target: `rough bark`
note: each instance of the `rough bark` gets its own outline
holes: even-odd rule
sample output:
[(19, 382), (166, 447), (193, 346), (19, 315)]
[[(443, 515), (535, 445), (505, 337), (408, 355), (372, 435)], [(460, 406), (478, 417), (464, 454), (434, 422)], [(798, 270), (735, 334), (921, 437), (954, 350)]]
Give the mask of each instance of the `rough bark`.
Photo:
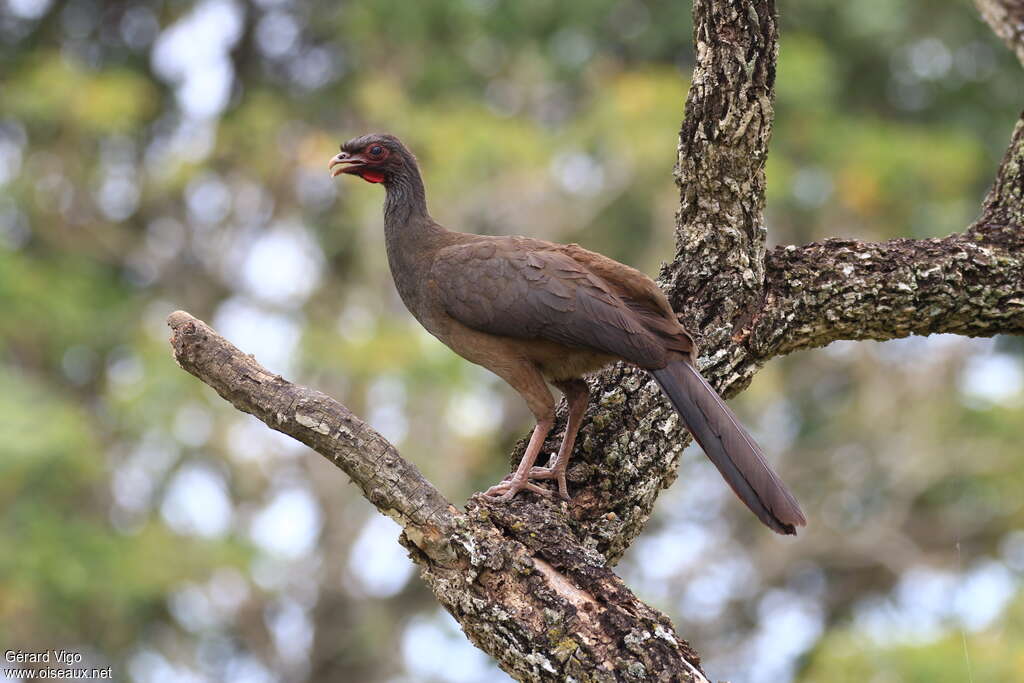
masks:
[(1024, 242), (1020, 228), (992, 225), (981, 234), (957, 234), (941, 239), (916, 240), (898, 239), (880, 243), (833, 239), (799, 248), (790, 246), (774, 250), (768, 260), (768, 284), (763, 309), (757, 314), (749, 343), (755, 354), (763, 359), (797, 350), (819, 347), (837, 340), (889, 339), (937, 333), (954, 333), (974, 337), (1005, 333), (1024, 333), (1024, 299), (1020, 285), (1024, 279)]
[[(679, 454), (689, 438), (647, 374), (620, 365), (590, 380), (593, 396), (569, 474), (573, 506), (525, 495), (507, 504), (472, 498), (463, 513), (448, 503), (393, 447), (334, 400), (271, 374), (188, 314), (177, 312), (169, 318), (177, 361), (239, 408), (313, 447), (341, 467), (377, 507), (403, 525), (402, 538), (428, 585), (473, 641), (517, 679), (599, 681), (704, 680), (697, 657), (661, 613), (640, 602), (610, 569), (645, 525), (658, 493), (675, 479)], [(694, 32), (697, 60), (680, 138), (676, 177), (680, 190), (676, 258), (662, 269), (661, 281), (673, 305), (701, 344), (700, 370), (727, 398), (746, 387), (761, 365), (772, 357), (842, 339), (884, 339), (943, 331), (976, 336), (1024, 332), (1024, 122), (1020, 123), (975, 225), (944, 239), (869, 243), (841, 239), (765, 252), (763, 171), (771, 129), (777, 41), (775, 6), (771, 0), (694, 0)], [(1011, 47), (1021, 53), (1020, 1), (976, 0), (986, 19)], [(556, 449), (561, 430), (556, 428), (544, 452)]]
[[(680, 190), (680, 207), (677, 217), (677, 252), (673, 266), (666, 274), (667, 285), (676, 293), (677, 310), (694, 313), (686, 316), (697, 329), (727, 327), (749, 300), (756, 297), (763, 281), (766, 233), (763, 217), (765, 190), (764, 168), (772, 128), (774, 87), (778, 42), (774, 2), (714, 2), (695, 0), (694, 9), (696, 63), (681, 132), (675, 176)], [(719, 309), (705, 306), (708, 297), (723, 304)]]
[(1024, 64), (1024, 0), (975, 0), (975, 4), (984, 19), (1009, 48), (1014, 51), (1020, 61)]

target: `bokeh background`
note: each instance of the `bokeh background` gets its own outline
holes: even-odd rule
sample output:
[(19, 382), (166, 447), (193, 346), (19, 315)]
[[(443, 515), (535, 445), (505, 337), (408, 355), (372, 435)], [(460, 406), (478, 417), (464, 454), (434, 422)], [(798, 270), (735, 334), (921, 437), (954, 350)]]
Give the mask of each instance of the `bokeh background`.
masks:
[[(72, 648), (125, 682), (230, 681), (490, 682), (508, 679), (468, 643), (415, 577), (392, 522), (377, 515), (330, 463), (228, 406), (170, 360), (164, 317), (180, 307), (208, 321), (274, 371), (329, 392), (370, 421), (455, 502), (504, 475), (509, 447), (532, 425), (524, 404), (492, 376), (460, 360), (419, 329), (394, 294), (383, 253), (380, 187), (329, 179), (325, 165), (340, 141), (357, 134), (386, 130), (402, 136), (421, 157), (433, 216), (455, 229), (576, 241), (654, 273), (671, 251), (677, 192), (670, 176), (693, 56), (688, 5), (664, 0), (482, 0), (353, 2), (2, 0), (0, 21), (0, 649)], [(662, 498), (651, 523), (620, 566), (639, 595), (669, 614), (702, 654), (713, 677), (740, 683), (767, 681), (1024, 681), (1024, 348), (1019, 339), (970, 340), (943, 336), (882, 343), (842, 343), (772, 362), (734, 404), (779, 465), (813, 523), (796, 541), (769, 535), (733, 498), (697, 449), (687, 450), (679, 480)], [(777, 119), (768, 170), (768, 229), (773, 244), (832, 237), (940, 237), (971, 223), (1024, 100), (1024, 72), (964, 1), (792, 0), (783, 4)]]

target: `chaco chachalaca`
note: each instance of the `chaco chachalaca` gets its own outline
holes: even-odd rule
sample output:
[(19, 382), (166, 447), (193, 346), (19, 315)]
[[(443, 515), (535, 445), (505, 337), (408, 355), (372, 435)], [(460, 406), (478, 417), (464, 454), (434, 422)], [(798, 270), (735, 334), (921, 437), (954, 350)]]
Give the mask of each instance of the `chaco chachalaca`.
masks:
[[(385, 186), (385, 242), (391, 271), (401, 299), (422, 325), (459, 355), (496, 373), (522, 395), (538, 422), (515, 474), (484, 492), (489, 497), (509, 498), (524, 489), (548, 496), (552, 492), (530, 480), (556, 479), (560, 496), (569, 499), (565, 474), (588, 399), (588, 387), (581, 377), (620, 359), (647, 370), (666, 393), (688, 429), (742, 501), (773, 531), (790, 534), (806, 522), (797, 502), (767, 464), (759, 447), (695, 367), (695, 344), (654, 282), (637, 270), (575, 245), (562, 245), (524, 237), (475, 235), (450, 231), (432, 220), (427, 210), (424, 187), (414, 155), (394, 136), (375, 134), (348, 140), (329, 164), (332, 176), (348, 173)], [(564, 392), (568, 406), (568, 422), (561, 446), (550, 467), (533, 467), (545, 439), (554, 424), (555, 403), (546, 380)]]

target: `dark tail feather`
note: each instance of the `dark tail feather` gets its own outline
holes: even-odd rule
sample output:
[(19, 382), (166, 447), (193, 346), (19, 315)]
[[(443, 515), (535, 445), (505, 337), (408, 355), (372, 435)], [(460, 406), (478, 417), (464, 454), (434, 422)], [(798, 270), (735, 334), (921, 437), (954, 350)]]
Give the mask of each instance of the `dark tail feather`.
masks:
[(670, 399), (691, 433), (737, 495), (760, 520), (773, 530), (782, 534), (796, 534), (795, 526), (805, 526), (806, 520), (796, 500), (766, 462), (762, 451), (739, 422), (735, 415), (695, 368), (684, 360), (675, 360), (663, 369), (649, 370)]

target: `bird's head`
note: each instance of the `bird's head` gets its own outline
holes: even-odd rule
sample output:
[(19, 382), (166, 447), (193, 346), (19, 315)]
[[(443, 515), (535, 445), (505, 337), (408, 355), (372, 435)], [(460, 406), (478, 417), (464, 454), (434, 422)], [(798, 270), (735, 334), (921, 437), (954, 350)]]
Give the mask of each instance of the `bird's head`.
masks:
[(416, 159), (401, 142), (397, 137), (385, 134), (370, 134), (351, 139), (341, 146), (341, 152), (332, 158), (329, 163), (329, 169), (333, 178), (341, 174), (356, 175), (371, 183), (386, 183), (405, 174), (416, 172)]

